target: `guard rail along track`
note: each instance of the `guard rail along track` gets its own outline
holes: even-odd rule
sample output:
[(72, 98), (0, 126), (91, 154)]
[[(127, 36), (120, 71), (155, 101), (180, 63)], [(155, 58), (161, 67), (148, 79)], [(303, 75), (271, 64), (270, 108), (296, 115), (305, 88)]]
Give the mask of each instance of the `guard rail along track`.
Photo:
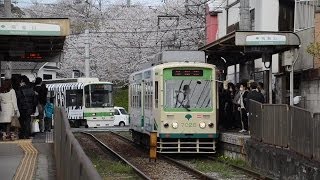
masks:
[(86, 155), (81, 146), (75, 138), (71, 131), (66, 113), (61, 108), (55, 107), (54, 126), (55, 130), (54, 135), (54, 151), (56, 163), (57, 179), (62, 180), (69, 180), (73, 179), (82, 180), (103, 180), (99, 174), (93, 165), (91, 161)]
[(215, 178), (206, 175), (175, 160), (174, 159), (161, 157), (156, 160), (158, 161), (150, 161), (149, 159), (148, 152), (146, 150), (136, 146), (133, 142), (119, 135), (110, 132), (106, 133), (89, 133), (85, 132), (84, 134), (91, 136), (100, 146), (113, 153), (126, 163), (132, 167), (138, 175), (144, 179), (209, 179), (211, 180)]

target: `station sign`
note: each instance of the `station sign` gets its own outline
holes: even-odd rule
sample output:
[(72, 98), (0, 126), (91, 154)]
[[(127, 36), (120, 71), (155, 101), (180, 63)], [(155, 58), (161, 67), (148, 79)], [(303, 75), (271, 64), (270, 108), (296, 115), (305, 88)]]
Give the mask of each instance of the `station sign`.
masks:
[(286, 43), (286, 36), (282, 35), (264, 34), (262, 35), (250, 35), (246, 37), (246, 44), (249, 45), (285, 45)]
[(59, 25), (51, 24), (40, 23), (22, 22), (0, 22), (0, 35), (14, 35), (33, 36), (60, 36), (60, 27)]
[(277, 32), (257, 31), (236, 31), (234, 36), (235, 38), (235, 45), (238, 46), (298, 46), (301, 44), (300, 39), (297, 34), (290, 32)]

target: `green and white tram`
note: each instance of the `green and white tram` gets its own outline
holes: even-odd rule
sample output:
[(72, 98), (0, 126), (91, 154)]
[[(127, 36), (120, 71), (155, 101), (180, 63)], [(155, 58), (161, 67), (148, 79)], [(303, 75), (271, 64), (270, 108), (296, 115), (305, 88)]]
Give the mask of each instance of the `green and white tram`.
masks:
[[(205, 63), (204, 53), (196, 51), (183, 51), (179, 52), (166, 52), (166, 54), (161, 54), (160, 58), (168, 58), (162, 60), (162, 64), (157, 65), (132, 74), (129, 78), (130, 83), (129, 88), (129, 100), (130, 128), (134, 141), (148, 146), (151, 132), (157, 132), (157, 152), (164, 153), (215, 153), (215, 144), (218, 137), (216, 113), (217, 106), (216, 87), (216, 73), (215, 66)], [(198, 60), (201, 62), (194, 62)]]
[(49, 96), (55, 98), (54, 102), (56, 106), (64, 108), (66, 110), (70, 124), (73, 127), (85, 126), (86, 127), (96, 127), (113, 126), (114, 117), (113, 94), (113, 84), (109, 82), (101, 82), (96, 78), (72, 78), (68, 79), (45, 80), (44, 82), (49, 92)]

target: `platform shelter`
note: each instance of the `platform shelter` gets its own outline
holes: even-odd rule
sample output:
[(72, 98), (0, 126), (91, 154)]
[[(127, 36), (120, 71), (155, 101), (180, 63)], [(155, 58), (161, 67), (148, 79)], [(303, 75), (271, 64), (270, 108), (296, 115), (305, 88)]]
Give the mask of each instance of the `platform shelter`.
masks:
[[(70, 21), (66, 18), (36, 18), (26, 18), (22, 19), (18, 18), (2, 18), (0, 21), (0, 61), (2, 64), (3, 69), (19, 70), (20, 69), (34, 71), (40, 68), (47, 62), (58, 62), (62, 60), (62, 54), (64, 45), (66, 38), (70, 33)], [(12, 61), (11, 67), (7, 67), (5, 61)]]

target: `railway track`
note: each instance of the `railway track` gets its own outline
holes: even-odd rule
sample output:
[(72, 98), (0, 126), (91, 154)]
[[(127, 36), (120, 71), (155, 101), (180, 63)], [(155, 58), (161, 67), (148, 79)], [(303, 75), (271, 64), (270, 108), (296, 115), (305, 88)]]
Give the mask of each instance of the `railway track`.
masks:
[[(252, 179), (267, 180), (273, 180), (273, 178), (263, 175), (262, 174), (258, 172), (244, 167), (238, 166), (234, 164), (224, 162), (214, 157), (210, 156), (206, 156), (204, 157), (213, 161), (228, 165), (229, 166), (238, 171), (242, 172), (250, 177), (254, 178)], [(160, 154), (158, 155), (178, 165), (184, 166), (184, 168), (196, 171), (198, 172), (195, 172), (199, 174), (199, 177), (201, 177), (201, 175), (206, 175), (201, 172), (194, 169), (189, 166), (185, 165), (178, 160), (170, 157), (168, 156), (160, 155)], [(118, 134), (114, 133), (115, 134), (126, 141), (130, 141), (132, 144), (132, 141), (126, 137), (124, 137)], [(216, 178), (213, 178), (209, 176), (210, 178), (214, 179)], [(204, 179), (207, 177), (203, 176)]]
[(273, 178), (263, 175), (260, 173), (250, 169), (235, 165), (230, 163), (222, 162), (222, 161), (217, 159), (217, 158), (210, 156), (206, 156), (206, 158), (207, 158), (214, 161), (227, 164), (228, 165), (237, 170), (241, 171), (250, 176), (254, 178), (254, 179), (265, 180), (273, 180)]
[(168, 157), (162, 156), (158, 158), (156, 162), (149, 161), (148, 152), (144, 149), (137, 147), (133, 142), (126, 138), (121, 136), (114, 133), (90, 133), (84, 132), (82, 133), (88, 136), (106, 150), (112, 153), (124, 162), (131, 166), (134, 170), (141, 178), (146, 179), (207, 179), (212, 180), (216, 179), (192, 168), (174, 159)]

